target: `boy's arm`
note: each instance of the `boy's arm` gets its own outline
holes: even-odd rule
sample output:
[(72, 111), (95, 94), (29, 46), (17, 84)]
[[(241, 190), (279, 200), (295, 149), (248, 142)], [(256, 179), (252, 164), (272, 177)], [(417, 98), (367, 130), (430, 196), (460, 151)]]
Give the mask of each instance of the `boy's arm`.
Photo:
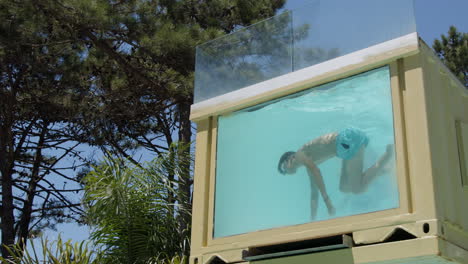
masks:
[(296, 153), (296, 156), (299, 161), (306, 166), (309, 177), (312, 177), (318, 189), (319, 189), (323, 199), (325, 201), (329, 214), (332, 215), (335, 213), (335, 210), (328, 195), (326, 191), (326, 189), (320, 169), (317, 166), (313, 161), (308, 158), (307, 157), (303, 152), (300, 151)]

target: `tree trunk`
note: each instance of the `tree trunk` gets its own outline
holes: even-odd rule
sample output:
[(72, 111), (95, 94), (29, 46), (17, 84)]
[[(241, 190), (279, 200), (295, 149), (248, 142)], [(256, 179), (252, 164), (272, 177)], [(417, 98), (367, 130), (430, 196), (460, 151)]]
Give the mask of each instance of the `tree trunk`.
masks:
[[(192, 208), (191, 201), (191, 180), (190, 167), (191, 165), (189, 161), (182, 163), (181, 174), (185, 176), (180, 179), (180, 184), (179, 186), (181, 195), (180, 199), (182, 199), (179, 204), (185, 205), (185, 209), (179, 215), (179, 224), (181, 231), (182, 238), (184, 239), (189, 236), (190, 232), (189, 228), (191, 219), (191, 212)], [(179, 141), (182, 145), (186, 145), (190, 144), (192, 135), (192, 129), (190, 119), (190, 100), (180, 102), (178, 106), (179, 112), (179, 120), (180, 124), (179, 133)], [(186, 158), (190, 157), (190, 148), (186, 147), (179, 148), (180, 153), (178, 153), (180, 157)], [(190, 250), (188, 243), (184, 248), (184, 254), (189, 256)]]
[[(13, 245), (15, 240), (14, 225), (14, 221), (13, 188), (12, 168), (13, 166), (12, 162), (13, 152), (13, 143), (12, 124), (10, 115), (6, 114), (7, 116), (0, 125), (0, 167), (2, 190), (2, 204), (0, 208), (1, 226), (1, 245), (9, 245)], [(1, 249), (2, 257), (7, 258), (10, 256), (9, 252), (2, 246)]]
[(42, 148), (44, 147), (44, 143), (45, 137), (48, 131), (48, 123), (44, 121), (40, 136), (37, 144), (31, 176), (28, 186), (26, 201), (23, 206), (22, 210), (22, 214), (19, 225), (19, 243), (22, 249), (26, 246), (28, 235), (29, 237), (29, 226), (31, 221), (32, 209), (34, 201), (37, 184), (40, 180), (39, 172), (40, 172), (39, 168), (42, 162)]

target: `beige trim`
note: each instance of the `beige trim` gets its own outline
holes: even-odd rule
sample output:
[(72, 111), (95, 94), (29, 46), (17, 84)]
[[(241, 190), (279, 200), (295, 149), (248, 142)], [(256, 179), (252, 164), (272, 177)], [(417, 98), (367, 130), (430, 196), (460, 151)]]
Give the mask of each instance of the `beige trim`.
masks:
[(323, 221), (291, 226), (276, 228), (227, 237), (213, 239), (209, 239), (208, 248), (202, 252), (211, 252), (234, 247), (245, 248), (253, 246), (263, 246), (282, 243), (293, 242), (302, 240), (347, 233), (351, 233), (355, 230), (359, 230), (381, 226), (390, 223), (408, 223), (416, 220), (417, 218), (413, 216), (407, 217), (405, 212), (399, 208), (371, 213), (350, 216)]
[(360, 231), (353, 232), (353, 239), (356, 245), (360, 245), (367, 244), (380, 243), (386, 241), (399, 229), (403, 230), (412, 235), (419, 238), (430, 236), (436, 236), (439, 232), (439, 225), (438, 221), (434, 219), (435, 220), (428, 220), (420, 221), (392, 226), (386, 226), (372, 229), (368, 229)]
[(203, 256), (203, 264), (208, 263), (216, 257), (226, 262), (239, 262), (243, 261), (242, 254), (242, 250), (234, 249), (236, 250), (227, 250), (221, 251), (211, 254), (207, 254)]
[(383, 261), (396, 260), (401, 259), (418, 257), (432, 255), (439, 255), (439, 243), (436, 237), (415, 239), (397, 242), (386, 243), (360, 247), (356, 247), (352, 248), (353, 255), (355, 264), (368, 263), (377, 263)]
[(431, 219), (435, 218), (435, 206), (434, 187), (432, 179), (433, 175), (430, 165), (432, 161), (431, 158), (431, 150), (429, 146), (428, 123), (426, 97), (424, 90), (424, 80), (421, 62), (421, 58), (425, 54), (419, 54), (408, 57), (404, 59), (404, 75), (406, 86), (406, 90), (402, 91), (404, 108), (406, 144), (406, 148), (405, 152), (408, 158), (408, 172), (410, 185), (408, 186), (411, 190), (411, 197), (414, 212), (424, 212), (426, 216), (421, 219)]
[(414, 211), (411, 198), (411, 193), (408, 163), (406, 130), (405, 109), (403, 94), (406, 89), (406, 82), (404, 76), (404, 63), (403, 59), (398, 59), (397, 61), (390, 63), (390, 72), (394, 121), (394, 128), (396, 164), (396, 169), (398, 180), (398, 190), (405, 190), (400, 192), (400, 208), (401, 208), (409, 213)]
[(208, 218), (208, 223), (206, 223), (208, 227), (207, 232), (208, 232), (207, 237), (207, 246), (211, 245), (213, 240), (214, 220), (214, 211), (215, 205), (214, 205), (216, 177), (216, 164), (217, 142), (217, 132), (218, 122), (217, 118), (213, 118), (212, 134), (213, 136), (210, 143), (211, 149), (211, 163), (212, 165), (210, 169), (210, 174), (209, 195), (208, 193), (209, 200), (208, 207), (209, 205)]
[(210, 222), (208, 216), (208, 208), (207, 201), (210, 200), (207, 184), (208, 185), (210, 181), (210, 175), (209, 168), (211, 167), (210, 160), (211, 153), (209, 148), (212, 136), (211, 129), (212, 125), (210, 119), (206, 119), (198, 122), (197, 125), (196, 148), (195, 154), (194, 185), (193, 202), (193, 207), (196, 213), (192, 214), (192, 225), (197, 227), (192, 229), (191, 242), (192, 247), (191, 248), (192, 252), (196, 252), (201, 250), (201, 248), (207, 245), (207, 234), (206, 223)]

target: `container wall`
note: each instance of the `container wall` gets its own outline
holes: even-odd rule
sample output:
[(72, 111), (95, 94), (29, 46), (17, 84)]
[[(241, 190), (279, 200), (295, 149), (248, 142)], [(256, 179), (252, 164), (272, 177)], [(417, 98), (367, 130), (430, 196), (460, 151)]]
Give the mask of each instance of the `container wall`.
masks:
[(437, 218), (441, 220), (443, 230), (442, 235), (446, 240), (456, 245), (463, 247), (468, 244), (468, 212), (467, 208), (468, 194), (467, 182), (468, 178), (466, 174), (468, 161), (467, 157), (468, 151), (468, 89), (449, 71), (428, 46), (424, 44), (421, 48), (422, 52), (421, 59), (423, 67), (425, 95), (427, 103), (427, 114), (430, 152), (434, 182)]
[(213, 236), (217, 238), (279, 227), (295, 225), (353, 215), (380, 211), (399, 207), (399, 194), (395, 172), (393, 115), (392, 110), (389, 67), (385, 67), (337, 81), (227, 115), (219, 117), (216, 160), (216, 174)]

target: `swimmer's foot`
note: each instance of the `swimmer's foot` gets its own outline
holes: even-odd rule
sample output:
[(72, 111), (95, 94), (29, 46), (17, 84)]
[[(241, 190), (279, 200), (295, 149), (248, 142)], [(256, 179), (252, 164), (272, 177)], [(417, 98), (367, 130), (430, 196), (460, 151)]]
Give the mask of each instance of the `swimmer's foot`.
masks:
[(333, 207), (329, 208), (328, 207), (328, 212), (330, 216), (334, 216), (336, 212), (335, 208)]
[(392, 144), (388, 144), (386, 148), (386, 151), (381, 161), (382, 172), (385, 173), (391, 172), (394, 166), (392, 166), (393, 163), (389, 161), (393, 160), (391, 159), (394, 155), (394, 145)]
[(376, 164), (376, 167), (381, 169), (381, 170), (385, 168), (388, 164), (392, 157), (394, 153), (394, 145), (392, 144), (388, 144), (386, 147), (386, 151), (378, 161)]
[(386, 147), (385, 157), (388, 159), (393, 156), (394, 152), (394, 144), (388, 144)]
[(328, 210), (328, 214), (332, 216), (335, 215), (336, 210), (335, 209), (331, 203), (330, 199), (328, 198), (330, 197), (326, 197), (326, 199), (324, 199)]
[(311, 213), (310, 217), (311, 221), (317, 220), (316, 219), (316, 214), (312, 213)]

